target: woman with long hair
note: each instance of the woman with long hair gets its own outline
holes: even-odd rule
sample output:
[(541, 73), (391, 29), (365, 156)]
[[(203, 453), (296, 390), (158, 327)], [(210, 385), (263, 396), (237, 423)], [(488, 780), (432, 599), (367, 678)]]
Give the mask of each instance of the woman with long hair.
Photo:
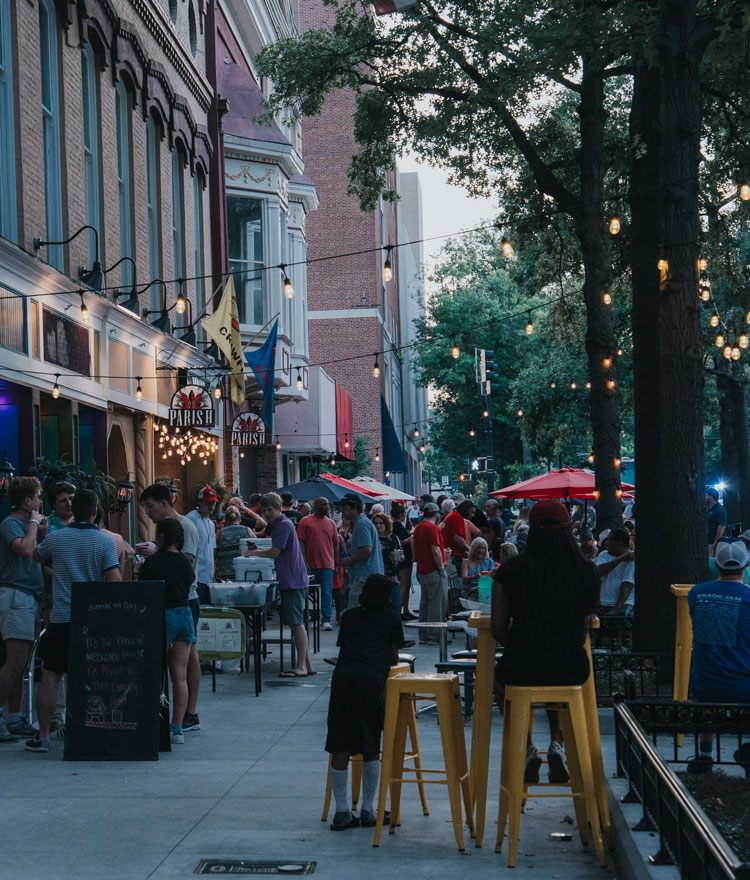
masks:
[(515, 523), (514, 523), (512, 532), (513, 536), (517, 535), (520, 528), (528, 527), (531, 508), (525, 505), (520, 507)]
[(240, 544), (242, 538), (255, 537), (254, 531), (241, 523), (241, 512), (237, 506), (231, 504), (225, 509), (224, 526), (218, 536), (215, 552), (215, 560), (216, 564), (215, 575), (217, 580), (232, 580), (234, 576), (233, 559), (242, 555)]
[[(496, 694), (501, 707), (504, 685), (535, 686), (582, 685), (589, 676), (590, 666), (584, 645), (586, 617), (595, 611), (599, 598), (600, 580), (594, 564), (583, 558), (573, 537), (567, 508), (559, 501), (540, 501), (531, 508), (528, 540), (525, 552), (507, 560), (496, 570), (493, 582), (491, 620), (493, 636), (505, 648), (496, 668)], [(547, 754), (550, 783), (566, 783), (569, 777), (565, 766), (562, 735), (557, 712), (548, 711), (551, 741)], [(529, 739), (524, 780), (530, 783), (538, 781), (541, 758)]]
[(472, 542), (466, 559), (462, 561), (461, 571), (462, 583), (462, 596), (467, 599), (477, 587), (479, 579), (483, 571), (492, 571), (494, 564), (489, 556), (487, 541), (482, 537), (476, 537)]

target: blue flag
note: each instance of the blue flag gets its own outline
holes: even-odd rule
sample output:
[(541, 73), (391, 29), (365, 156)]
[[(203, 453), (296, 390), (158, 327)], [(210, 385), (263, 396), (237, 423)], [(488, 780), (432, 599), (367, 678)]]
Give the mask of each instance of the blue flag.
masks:
[(244, 356), (248, 364), (251, 368), (259, 383), (263, 394), (263, 403), (261, 411), (261, 416), (266, 426), (268, 433), (272, 433), (275, 408), (275, 359), (277, 342), (278, 318), (268, 335), (267, 339), (260, 348), (252, 352), (246, 352)]

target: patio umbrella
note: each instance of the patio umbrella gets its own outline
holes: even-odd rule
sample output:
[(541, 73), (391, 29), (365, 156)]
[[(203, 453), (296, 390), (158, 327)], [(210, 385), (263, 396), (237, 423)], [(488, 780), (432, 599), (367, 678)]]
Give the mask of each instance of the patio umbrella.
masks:
[(392, 501), (396, 500), (401, 501), (415, 501), (415, 496), (409, 494), (380, 482), (371, 477), (365, 476), (354, 477), (352, 482), (361, 486), (360, 491), (364, 491), (368, 489), (372, 491), (378, 491), (381, 493), (380, 497), (385, 498)]
[[(492, 496), (505, 498), (544, 499), (553, 499), (566, 498), (580, 500), (595, 500), (595, 476), (593, 472), (584, 469), (568, 468), (561, 468), (513, 485), (488, 493)], [(634, 486), (623, 482), (621, 486), (624, 492), (630, 492), (634, 491)]]
[[(296, 501), (312, 501), (319, 497), (325, 497), (330, 503), (339, 503), (345, 495), (352, 494), (353, 490), (345, 488), (320, 477), (313, 477), (294, 484), (282, 487), (276, 490), (279, 494), (283, 492), (290, 492)], [(373, 499), (359, 492), (355, 492), (361, 499), (363, 503), (372, 503)]]
[(371, 503), (378, 500), (385, 499), (387, 497), (380, 492), (331, 473), (325, 472), (320, 475), (323, 479), (328, 480), (352, 492), (367, 496), (367, 503)]

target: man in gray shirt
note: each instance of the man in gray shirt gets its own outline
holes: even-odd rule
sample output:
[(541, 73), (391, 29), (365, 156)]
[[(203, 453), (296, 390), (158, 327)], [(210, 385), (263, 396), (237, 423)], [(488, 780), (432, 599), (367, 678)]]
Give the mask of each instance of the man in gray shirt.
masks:
[[(177, 519), (182, 525), (184, 533), (184, 544), (181, 552), (188, 558), (195, 572), (198, 555), (199, 537), (196, 527), (188, 517), (180, 514), (174, 509), (172, 495), (169, 487), (163, 484), (155, 483), (148, 487), (141, 493), (140, 501), (148, 517), (155, 523), (169, 517)], [(190, 650), (187, 673), (188, 695), (187, 709), (183, 721), (183, 731), (200, 730), (200, 723), (197, 711), (197, 704), (201, 678), (200, 662), (198, 656), (197, 645), (193, 643)], [(196, 575), (190, 589), (188, 603), (193, 615), (194, 624), (197, 632), (197, 623), (200, 615)], [(142, 542), (136, 545), (136, 550), (145, 556), (149, 556), (157, 551), (154, 542)]]
[(347, 608), (359, 607), (359, 597), (367, 577), (372, 573), (385, 574), (379, 536), (374, 525), (363, 513), (363, 501), (353, 493), (345, 496), (342, 500), (342, 517), (353, 525), (350, 537), (349, 555), (342, 560), (343, 565), (351, 568), (351, 583)]

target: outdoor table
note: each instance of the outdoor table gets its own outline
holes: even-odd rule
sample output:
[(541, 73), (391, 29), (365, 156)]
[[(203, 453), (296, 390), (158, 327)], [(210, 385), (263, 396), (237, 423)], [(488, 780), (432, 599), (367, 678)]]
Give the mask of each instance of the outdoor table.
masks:
[(447, 659), (447, 639), (449, 623), (447, 621), (439, 622), (406, 621), (403, 625), (410, 628), (439, 629), (439, 661), (444, 663)]
[[(265, 603), (233, 606), (244, 614), (248, 625), (252, 627), (252, 647), (254, 671), (255, 695), (259, 696), (262, 690), (261, 671), (261, 658), (262, 650), (261, 633), (263, 625), (263, 616), (272, 603)], [(245, 651), (245, 665), (247, 668), (247, 662), (249, 651)]]
[(310, 580), (307, 597), (305, 604), (304, 618), (306, 633), (307, 631), (309, 636), (309, 629), (310, 619), (312, 619), (312, 628), (313, 632), (312, 645), (312, 652), (317, 654), (320, 650), (321, 601), (321, 593), (322, 585), (318, 582)]

